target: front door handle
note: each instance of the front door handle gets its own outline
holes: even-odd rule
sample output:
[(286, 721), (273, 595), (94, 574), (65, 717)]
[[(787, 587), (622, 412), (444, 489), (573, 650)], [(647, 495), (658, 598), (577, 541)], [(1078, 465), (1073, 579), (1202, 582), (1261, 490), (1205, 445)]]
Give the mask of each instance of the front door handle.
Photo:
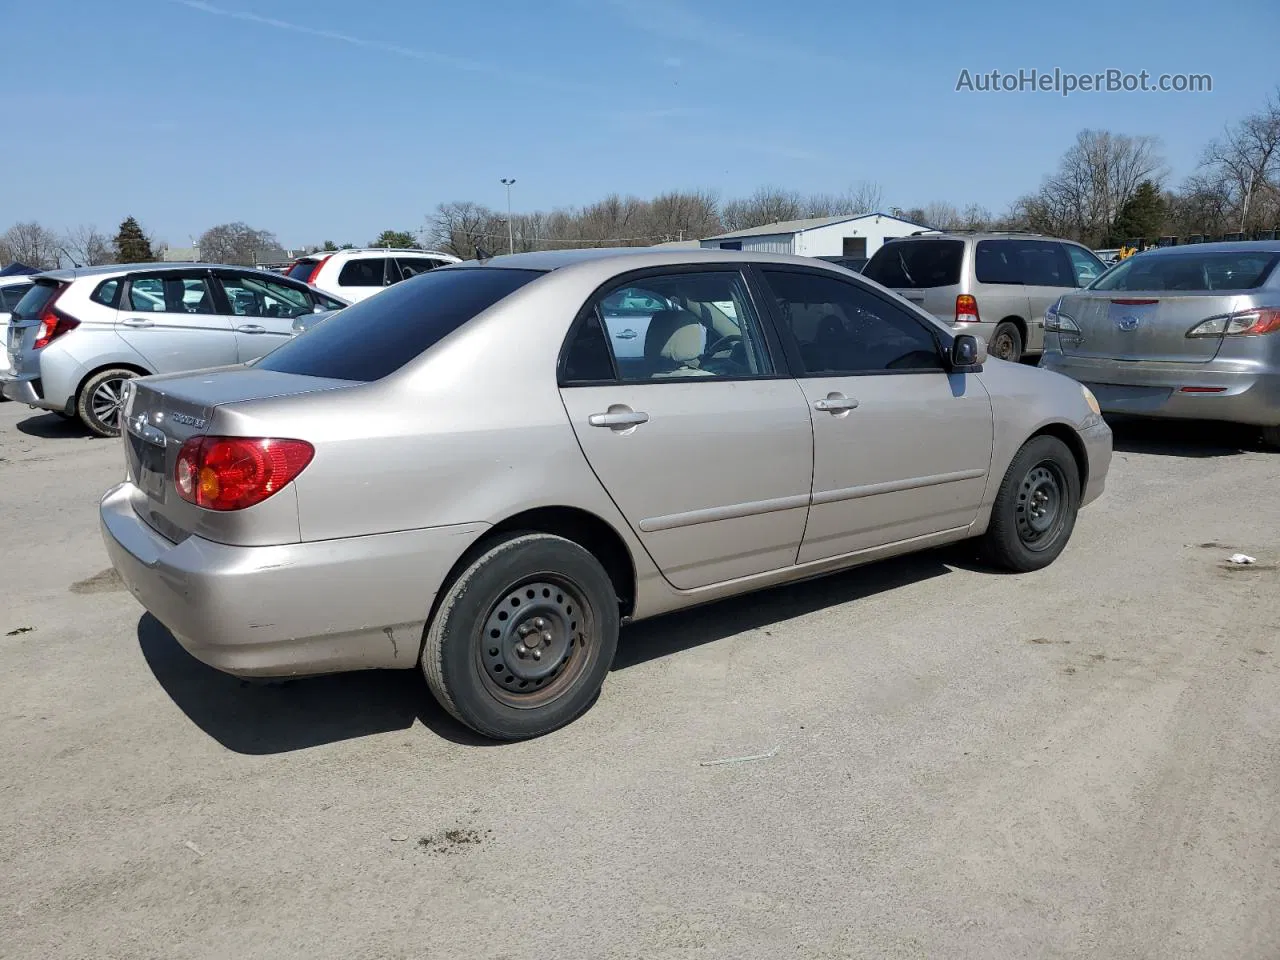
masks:
[(148, 319), (131, 317), (123, 320), (122, 324), (131, 328), (147, 328), (153, 326), (153, 322)]
[(590, 425), (596, 427), (606, 427), (614, 429), (629, 429), (648, 422), (649, 418), (647, 413), (633, 410), (624, 406), (610, 407), (609, 412), (592, 414), (587, 418)]
[(263, 326), (255, 324), (247, 324), (236, 327), (236, 332), (248, 334), (261, 334), (266, 332), (266, 328)]
[(813, 404), (814, 409), (835, 414), (843, 413), (858, 408), (859, 400), (836, 393), (831, 393), (827, 397), (816, 400)]

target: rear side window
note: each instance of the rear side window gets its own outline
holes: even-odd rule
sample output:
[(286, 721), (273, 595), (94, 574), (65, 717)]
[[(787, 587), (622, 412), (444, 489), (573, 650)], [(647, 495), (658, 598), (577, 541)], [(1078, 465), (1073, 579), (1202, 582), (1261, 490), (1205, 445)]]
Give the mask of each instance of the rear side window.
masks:
[(927, 288), (959, 284), (964, 245), (960, 240), (908, 240), (888, 243), (880, 248), (862, 270), (862, 275), (888, 288)]
[(1010, 240), (983, 240), (976, 243), (975, 256), (975, 278), (979, 283), (1002, 284), (1024, 284), (1017, 242)]
[(465, 268), (429, 272), (346, 308), (301, 337), (291, 339), (256, 364), (263, 369), (306, 376), (368, 382), (380, 379), (399, 369), (486, 309), (543, 274), (538, 271), (486, 268)]
[(39, 316), (45, 308), (55, 297), (59, 288), (57, 284), (49, 283), (37, 283), (26, 292), (16, 305), (12, 313), (14, 318), (34, 318)]
[(338, 284), (342, 286), (357, 287), (383, 287), (386, 283), (386, 276), (387, 258), (373, 258), (352, 260), (343, 266), (338, 279)]
[(1242, 251), (1238, 252), (1211, 252), (1150, 256), (1138, 255), (1128, 258), (1097, 280), (1089, 289), (1109, 291), (1230, 291), (1254, 289), (1262, 285), (1270, 274), (1278, 258), (1276, 254), (1263, 251)]
[(439, 261), (427, 258), (417, 257), (402, 257), (397, 260), (404, 279), (408, 279), (435, 268), (440, 265)]
[(32, 284), (15, 284), (0, 288), (0, 311), (7, 312), (12, 312), (23, 297), (31, 288)]
[(114, 278), (105, 281), (96, 288), (90, 298), (94, 302), (113, 308), (117, 307), (119, 302), (121, 283), (120, 279)]
[(1075, 275), (1070, 262), (1059, 243), (1047, 241), (1026, 240), (1018, 242), (1018, 249), (1021, 257), (1023, 281), (1026, 285), (1058, 287), (1076, 287)]

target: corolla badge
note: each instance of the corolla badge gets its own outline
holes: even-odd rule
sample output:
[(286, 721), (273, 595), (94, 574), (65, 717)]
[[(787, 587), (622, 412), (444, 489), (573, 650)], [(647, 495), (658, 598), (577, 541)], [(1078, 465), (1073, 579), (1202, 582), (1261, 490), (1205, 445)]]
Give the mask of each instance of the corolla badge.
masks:
[(175, 422), (184, 425), (193, 427), (197, 429), (205, 429), (207, 421), (190, 415), (179, 413), (171, 414), (171, 419)]
[(1132, 315), (1126, 315), (1118, 318), (1115, 322), (1116, 326), (1120, 331), (1129, 332), (1137, 330), (1141, 324), (1140, 318)]

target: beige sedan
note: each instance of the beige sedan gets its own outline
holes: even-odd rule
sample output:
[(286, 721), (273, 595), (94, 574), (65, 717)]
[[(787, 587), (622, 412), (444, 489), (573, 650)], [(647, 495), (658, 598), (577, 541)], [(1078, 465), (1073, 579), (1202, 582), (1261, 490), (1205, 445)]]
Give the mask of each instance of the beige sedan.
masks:
[(904, 299), (848, 271), (805, 258), (712, 251), (595, 250), (518, 255), (436, 269), (355, 305), (246, 368), (141, 379), (131, 384), (125, 412), (128, 479), (105, 494), (101, 528), (114, 565), (136, 596), (194, 656), (226, 672), (248, 676), (292, 676), (353, 669), (421, 667), (435, 696), (458, 719), (491, 738), (516, 739), (547, 733), (573, 720), (593, 703), (611, 666), (623, 623), (912, 551), (972, 538), (994, 565), (1025, 572), (1049, 565), (1067, 545), (1078, 509), (1102, 494), (1112, 438), (1087, 388), (1053, 373), (987, 358), (980, 339), (954, 333)]

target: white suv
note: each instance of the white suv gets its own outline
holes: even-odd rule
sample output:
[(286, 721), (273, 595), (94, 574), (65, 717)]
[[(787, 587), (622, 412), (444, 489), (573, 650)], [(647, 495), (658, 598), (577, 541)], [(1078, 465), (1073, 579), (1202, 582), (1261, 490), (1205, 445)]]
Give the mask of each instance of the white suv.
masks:
[(297, 260), (287, 272), (288, 276), (351, 302), (362, 300), (393, 284), (440, 266), (461, 262), (459, 258), (443, 252), (412, 249), (377, 248), (373, 249), (348, 249), (332, 252), (317, 252)]

